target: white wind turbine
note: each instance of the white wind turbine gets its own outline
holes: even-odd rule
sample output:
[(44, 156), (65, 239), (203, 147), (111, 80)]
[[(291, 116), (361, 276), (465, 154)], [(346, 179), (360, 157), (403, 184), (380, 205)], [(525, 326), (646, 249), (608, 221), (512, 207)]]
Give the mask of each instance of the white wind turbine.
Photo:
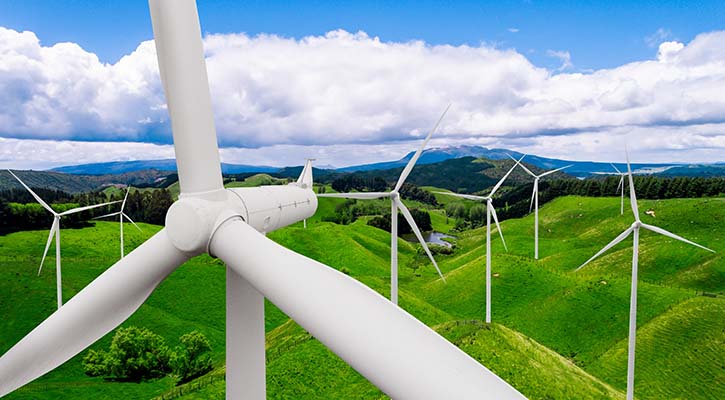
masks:
[(637, 287), (639, 244), (640, 227), (651, 231), (689, 244), (711, 252), (715, 252), (710, 249), (676, 235), (661, 228), (643, 223), (640, 218), (630, 164), (628, 154), (627, 156), (627, 173), (630, 190), (630, 201), (632, 210), (635, 220), (630, 227), (623, 232), (607, 245), (583, 264), (575, 270), (578, 271), (605, 252), (626, 238), (633, 233), (633, 250), (630, 305), (628, 348), (627, 389), (626, 400), (632, 400), (634, 391), (634, 373), (636, 330), (637, 294)]
[[(624, 205), (625, 180), (625, 177), (629, 174), (621, 172), (613, 163), (609, 164), (615, 169), (616, 173), (620, 178), (619, 183), (616, 190), (620, 190), (620, 186), (621, 188), (621, 198), (620, 215), (623, 215)], [(629, 169), (629, 164), (628, 167)]]
[(431, 137), (436, 130), (446, 114), (451, 105), (448, 105), (433, 128), (430, 131), (416, 152), (412, 157), (402, 172), (394, 188), (389, 192), (362, 192), (318, 194), (318, 197), (323, 197), (357, 199), (369, 199), (390, 198), (391, 202), (391, 282), (390, 299), (394, 304), (398, 304), (398, 251), (397, 247), (398, 243), (398, 208), (408, 223), (443, 281), (446, 281), (438, 266), (424, 239), (411, 214), (400, 198), (399, 191), (410, 173)]
[(0, 396), (4, 396), (62, 364), (114, 329), (138, 309), (158, 285), (179, 266), (195, 255), (209, 253), (227, 263), (226, 394), (228, 399), (266, 399), (264, 301), (265, 297), (390, 397), (398, 399), (482, 398), (524, 399), (515, 389), (437, 333), (360, 282), (332, 268), (282, 247), (262, 234), (300, 221), (314, 214), (318, 202), (312, 190), (294, 185), (224, 189), (196, 4), (193, 0), (149, 0), (162, 85), (166, 95), (174, 142), (181, 195), (167, 212), (165, 228), (109, 268), (0, 357)]
[[(316, 160), (312, 158), (307, 158), (305, 164), (301, 173), (296, 182), (297, 185), (301, 187), (306, 188), (313, 189), (313, 175), (312, 162)], [(306, 218), (303, 221), (303, 228), (306, 229), (307, 225)]]
[[(535, 259), (539, 259), (538, 245), (539, 240), (538, 230), (539, 232), (538, 213), (539, 209), (538, 194), (538, 190), (539, 180), (544, 177), (567, 168), (571, 167), (573, 165), (569, 165), (542, 173), (538, 175), (535, 174), (527, 168), (523, 163), (519, 165), (530, 175), (534, 178), (534, 182), (530, 208), (530, 212), (531, 212), (532, 205), (535, 211)], [(511, 155), (510, 157), (515, 160)]]
[(124, 237), (123, 224), (124, 218), (130, 222), (140, 231), (141, 231), (140, 227), (124, 212), (125, 205), (130, 191), (130, 186), (128, 186), (123, 200), (122, 202), (120, 211), (100, 216), (93, 219), (99, 219), (118, 216), (119, 220), (120, 234), (120, 250), (121, 258), (125, 257), (124, 256)]
[(435, 193), (453, 196), (476, 201), (485, 201), (487, 213), (486, 226), (486, 317), (486, 323), (491, 323), (491, 227), (490, 222), (492, 215), (495, 223), (505, 249), (508, 251), (493, 203), (493, 197), (496, 192), (501, 186), (515, 168), (525, 156), (518, 160), (515, 163), (507, 173), (500, 179), (487, 196), (482, 196), (444, 192), (435, 192)]
[(38, 276), (41, 273), (44, 261), (47, 255), (49, 248), (54, 236), (56, 240), (55, 248), (56, 252), (56, 274), (57, 296), (57, 304), (59, 310), (62, 305), (62, 287), (61, 264), (60, 231), (60, 222), (62, 217), (68, 215), (108, 205), (119, 202), (117, 201), (104, 203), (95, 205), (79, 207), (75, 208), (59, 213), (54, 210), (33, 191), (18, 177), (12, 171), (8, 170), (11, 175), (34, 197), (36, 201), (54, 216), (45, 248), (38, 272)]

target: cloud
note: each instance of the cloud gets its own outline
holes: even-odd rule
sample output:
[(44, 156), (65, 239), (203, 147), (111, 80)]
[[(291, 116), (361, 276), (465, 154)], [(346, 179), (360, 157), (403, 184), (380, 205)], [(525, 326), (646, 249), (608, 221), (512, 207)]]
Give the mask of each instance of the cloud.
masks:
[[(647, 132), (665, 142), (696, 149), (706, 145), (722, 150), (725, 97), (725, 32), (702, 33), (689, 43), (661, 42), (656, 60), (646, 60), (586, 73), (570, 73), (571, 55), (564, 51), (548, 51), (563, 62), (556, 71), (536, 66), (516, 50), (495, 48), (488, 45), (470, 46), (430, 45), (420, 41), (386, 42), (362, 32), (353, 33), (340, 30), (294, 40), (273, 35), (217, 34), (206, 36), (204, 42), (219, 140), (224, 148), (258, 149), (262, 161), (273, 149), (292, 156), (303, 151), (319, 152), (326, 148), (336, 155), (324, 163), (348, 165), (340, 149), (362, 152), (366, 148), (406, 153), (412, 141), (422, 137), (449, 102), (454, 103), (436, 138), (440, 144), (472, 143), (532, 147), (536, 141), (556, 143), (575, 152), (577, 147), (562, 144), (597, 139), (626, 132)], [(115, 64), (100, 63), (98, 57), (70, 42), (43, 47), (34, 33), (0, 28), (0, 136), (8, 138), (108, 142), (144, 142), (162, 145), (171, 143), (170, 129), (152, 41), (147, 41)], [(691, 133), (708, 127), (701, 141)], [(250, 158), (252, 151), (234, 150)], [(366, 156), (378, 160), (378, 153)]]
[(521, 30), (519, 28), (511, 27), (512, 28), (508, 28), (507, 31), (511, 33), (517, 33)]
[(659, 46), (663, 42), (672, 37), (672, 34), (670, 30), (660, 27), (652, 34), (645, 37), (644, 40), (647, 45), (652, 48)]

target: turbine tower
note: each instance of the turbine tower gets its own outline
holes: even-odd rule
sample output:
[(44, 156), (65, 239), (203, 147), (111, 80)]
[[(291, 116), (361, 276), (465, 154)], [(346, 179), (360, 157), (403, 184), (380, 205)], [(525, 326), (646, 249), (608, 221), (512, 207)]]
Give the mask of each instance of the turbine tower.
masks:
[(8, 170), (11, 175), (34, 197), (37, 202), (53, 215), (54, 219), (50, 229), (48, 238), (38, 272), (38, 276), (41, 273), (44, 261), (47, 255), (49, 248), (54, 236), (56, 241), (55, 245), (56, 255), (56, 275), (57, 297), (57, 306), (59, 310), (63, 304), (62, 293), (61, 255), (60, 238), (60, 222), (62, 217), (72, 214), (116, 203), (117, 201), (88, 206), (78, 207), (59, 213), (54, 210), (33, 191), (18, 177), (12, 171)]
[[(538, 236), (539, 229), (538, 214), (539, 210), (538, 193), (538, 188), (539, 180), (544, 177), (567, 168), (571, 167), (573, 165), (569, 165), (542, 173), (538, 175), (535, 174), (527, 168), (524, 164), (519, 164), (524, 170), (526, 172), (534, 178), (533, 190), (530, 208), (530, 213), (532, 205), (535, 211), (535, 259), (539, 259), (538, 245), (539, 239), (539, 234)], [(517, 161), (513, 157), (509, 156), (515, 161)]]
[(651, 231), (689, 244), (711, 252), (715, 252), (710, 249), (676, 235), (661, 228), (643, 223), (640, 218), (630, 164), (628, 153), (627, 156), (627, 174), (630, 190), (630, 199), (631, 207), (635, 220), (630, 227), (623, 232), (607, 245), (583, 264), (575, 270), (578, 271), (605, 252), (626, 238), (633, 233), (633, 250), (630, 305), (628, 349), (627, 390), (626, 396), (627, 400), (632, 400), (634, 392), (634, 373), (636, 330), (637, 292), (639, 241), (640, 229), (644, 228)]
[(369, 199), (390, 198), (391, 202), (391, 282), (390, 299), (394, 304), (398, 304), (398, 209), (400, 210), (437, 271), (442, 280), (446, 281), (438, 266), (424, 239), (411, 214), (400, 198), (399, 191), (418, 160), (428, 142), (436, 130), (446, 114), (451, 105), (448, 105), (433, 128), (431, 129), (419, 148), (410, 160), (402, 172), (393, 190), (389, 192), (364, 192), (342, 193), (318, 194), (319, 197), (358, 199)]
[(266, 297), (301, 326), (389, 396), (398, 399), (482, 398), (524, 399), (518, 391), (431, 329), (360, 282), (332, 268), (282, 247), (262, 234), (300, 221), (314, 214), (318, 202), (312, 189), (292, 185), (227, 189), (223, 187), (216, 136), (196, 5), (193, 0), (149, 0), (153, 29), (163, 87), (166, 95), (174, 142), (181, 195), (168, 211), (164, 228), (108, 269), (0, 357), (0, 397), (59, 366), (117, 327), (139, 308), (158, 285), (178, 267), (192, 257), (206, 253), (225, 261), (227, 269), (226, 395), (228, 399), (265, 399), (265, 352), (264, 301)]
[(505, 249), (508, 251), (493, 203), (493, 197), (496, 192), (501, 186), (515, 168), (525, 156), (524, 154), (519, 160), (515, 160), (515, 163), (507, 173), (500, 179), (487, 196), (480, 196), (447, 192), (435, 192), (435, 193), (453, 196), (475, 201), (485, 201), (487, 214), (486, 219), (486, 314), (485, 319), (486, 323), (491, 323), (491, 229), (490, 222), (492, 215), (495, 223)]
[(125, 206), (128, 196), (130, 190), (130, 186), (128, 186), (123, 200), (122, 202), (120, 211), (108, 214), (101, 216), (93, 218), (96, 219), (119, 216), (120, 236), (120, 257), (123, 258), (124, 256), (124, 237), (123, 224), (124, 218), (130, 222), (141, 232), (140, 228), (124, 211)]

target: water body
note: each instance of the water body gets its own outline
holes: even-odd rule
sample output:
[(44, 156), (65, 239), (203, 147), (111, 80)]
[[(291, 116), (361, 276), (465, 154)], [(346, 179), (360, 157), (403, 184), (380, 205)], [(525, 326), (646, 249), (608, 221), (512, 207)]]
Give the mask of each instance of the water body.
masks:
[[(426, 243), (440, 245), (451, 248), (452, 244), (441, 239), (447, 238), (451, 238), (455, 239), (456, 237), (439, 232), (435, 231), (431, 231), (427, 232), (422, 232), (422, 235)], [(414, 233), (406, 234), (400, 236), (407, 241), (413, 243), (419, 243)]]

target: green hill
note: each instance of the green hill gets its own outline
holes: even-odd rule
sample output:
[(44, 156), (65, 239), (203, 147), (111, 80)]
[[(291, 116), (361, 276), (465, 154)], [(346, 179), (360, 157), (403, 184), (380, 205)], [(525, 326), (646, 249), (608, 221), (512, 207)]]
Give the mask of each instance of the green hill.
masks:
[[(443, 283), (428, 263), (418, 270), (419, 277), (407, 265), (414, 258), (416, 246), (400, 240), (400, 306), (434, 328), (533, 399), (586, 398), (620, 398), (624, 389), (631, 242), (622, 244), (581, 272), (572, 271), (628, 225), (632, 217), (619, 215), (619, 198), (564, 197), (551, 202), (540, 210), (542, 261), (533, 260), (533, 217), (503, 221), (502, 226), (510, 251), (506, 254), (497, 237), (493, 237), (493, 325), (481, 324), (484, 308), (484, 228), (457, 234), (455, 253), (436, 257), (449, 283)], [(640, 203), (641, 210), (655, 209), (657, 225), (717, 250), (716, 255), (648, 234), (642, 236), (637, 385), (637, 398), (722, 398), (725, 351), (723, 343), (723, 251), (723, 199), (684, 199)], [(220, 262), (206, 256), (194, 258), (171, 275), (125, 324), (149, 327), (173, 346), (181, 334), (197, 329), (209, 337), (213, 350), (216, 371), (184, 387), (185, 398), (223, 398), (224, 328), (224, 268)], [(381, 393), (272, 305), (267, 303), (268, 396), (274, 398), (381, 398)], [(35, 277), (47, 232), (33, 230), (0, 237), (0, 312), (0, 353), (5, 351), (54, 310), (55, 292), (54, 259), (50, 257), (41, 277)], [(344, 271), (387, 297), (389, 288), (389, 234), (359, 221), (346, 226), (320, 221), (319, 215), (309, 220), (306, 231), (300, 224), (269, 234), (270, 238), (294, 250)], [(79, 363), (84, 353), (59, 368), (7, 397), (13, 399), (104, 398), (150, 398), (165, 394), (167, 399), (180, 391), (169, 378), (138, 384), (111, 382), (85, 376)], [(114, 262), (118, 255), (118, 225), (112, 222), (98, 222), (94, 228), (62, 230), (64, 292), (66, 300)], [(129, 249), (147, 238), (159, 228), (142, 224), (143, 233), (127, 229)], [(320, 213), (330, 212), (339, 199), (320, 199)], [(447, 231), (443, 214), (433, 218), (435, 228)], [(91, 348), (107, 347), (112, 336), (108, 335)], [(702, 291), (715, 293), (715, 298), (700, 296)]]

